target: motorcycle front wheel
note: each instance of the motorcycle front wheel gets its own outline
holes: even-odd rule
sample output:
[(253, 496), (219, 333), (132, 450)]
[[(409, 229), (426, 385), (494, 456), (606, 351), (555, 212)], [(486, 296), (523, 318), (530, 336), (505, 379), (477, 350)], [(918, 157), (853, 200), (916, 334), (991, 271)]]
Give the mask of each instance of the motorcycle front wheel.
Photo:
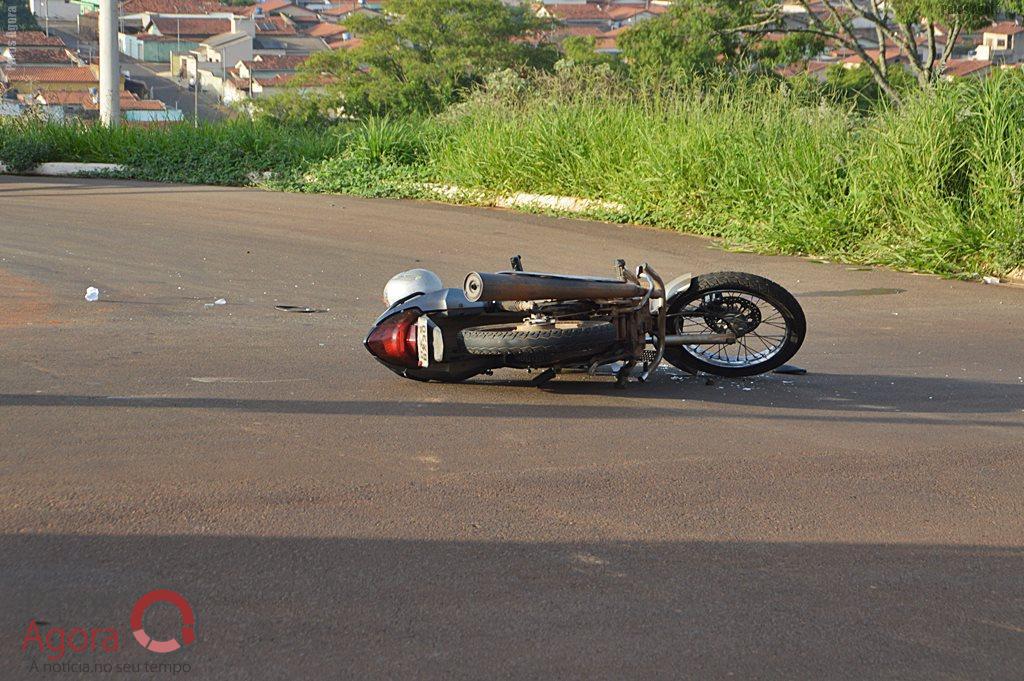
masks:
[(806, 321), (800, 305), (790, 293), (774, 282), (756, 275), (734, 272), (718, 272), (695, 277), (688, 290), (668, 300), (667, 334), (675, 335), (735, 333), (737, 340), (731, 344), (674, 346), (665, 349), (665, 359), (676, 367), (692, 373), (703, 372), (725, 377), (744, 377), (768, 372), (784, 364), (796, 354), (803, 342), (806, 332)]

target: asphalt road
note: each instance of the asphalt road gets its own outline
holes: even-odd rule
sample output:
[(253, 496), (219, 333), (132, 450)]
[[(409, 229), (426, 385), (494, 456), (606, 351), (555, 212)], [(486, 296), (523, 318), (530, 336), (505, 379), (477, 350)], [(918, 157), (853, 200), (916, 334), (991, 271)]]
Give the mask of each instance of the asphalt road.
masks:
[[(1024, 668), (1024, 290), (715, 250), (704, 240), (653, 230), (434, 204), (122, 182), (4, 178), (0, 187), (0, 678), (39, 678), (46, 656), (26, 636), (27, 628), (116, 627), (120, 651), (68, 652), (57, 662), (189, 664), (188, 678), (367, 678), (1020, 679)], [(652, 383), (615, 391), (609, 379), (559, 379), (538, 390), (512, 372), (462, 385), (427, 385), (399, 379), (370, 359), (360, 341), (381, 307), (380, 290), (393, 272), (425, 265), (456, 285), (469, 270), (503, 269), (516, 252), (535, 270), (607, 275), (616, 257), (649, 261), (665, 274), (737, 269), (768, 275), (798, 294), (809, 319), (809, 339), (795, 361), (810, 373), (715, 382), (661, 373)], [(145, 651), (129, 637), (129, 613), (138, 596), (158, 586), (183, 593), (196, 612), (196, 643), (166, 656)], [(161, 639), (177, 632), (177, 611), (161, 603), (146, 613), (146, 632)], [(279, 312), (275, 303), (327, 307), (329, 313), (306, 315)], [(90, 284), (103, 292), (95, 304), (82, 300)]]

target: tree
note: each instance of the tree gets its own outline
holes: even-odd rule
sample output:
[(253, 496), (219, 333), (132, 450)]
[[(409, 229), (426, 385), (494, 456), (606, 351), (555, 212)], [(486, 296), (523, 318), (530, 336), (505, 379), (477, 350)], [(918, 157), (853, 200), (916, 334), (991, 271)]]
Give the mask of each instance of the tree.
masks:
[[(900, 104), (901, 98), (890, 71), (891, 43), (896, 45), (920, 87), (929, 87), (940, 78), (962, 35), (990, 23), (999, 11), (1024, 11), (1024, 2), (1019, 0), (795, 0), (804, 8), (807, 19), (805, 26), (784, 23), (779, 4), (772, 2), (764, 2), (755, 21), (745, 25), (737, 23), (735, 31), (754, 35), (779, 30), (792, 34), (810, 35), (835, 42), (853, 51), (868, 69), (878, 86), (893, 103)], [(879, 47), (876, 54), (870, 53), (863, 45), (853, 25), (857, 20), (868, 23), (874, 33), (874, 41)], [(819, 6), (822, 12), (814, 13), (815, 6)]]
[(557, 52), (552, 46), (539, 44), (537, 38), (549, 23), (537, 18), (525, 7), (507, 7), (499, 0), (392, 0), (387, 6), (390, 17), (357, 16), (347, 24), (363, 43), (349, 50), (315, 53), (303, 68), (310, 73), (326, 72), (335, 75), (348, 112), (358, 115), (416, 111), (433, 112), (458, 99), (465, 90), (481, 81), (488, 73), (507, 68), (537, 67), (550, 68), (557, 59)]
[(709, 2), (698, 0), (678, 0), (665, 15), (639, 24), (620, 35), (618, 42), (623, 58), (633, 70), (642, 74), (661, 76), (688, 74), (702, 75), (729, 65), (742, 54), (743, 43), (741, 34), (729, 29), (746, 23), (749, 19), (744, 3), (716, 0)]
[(615, 56), (608, 54), (600, 54), (595, 51), (596, 39), (592, 36), (568, 36), (562, 43), (562, 50), (564, 58), (576, 64), (591, 66), (606, 64), (610, 66), (615, 66), (619, 64), (619, 60)]
[(765, 8), (761, 0), (678, 0), (665, 15), (642, 23), (623, 33), (618, 40), (624, 59), (637, 72), (661, 76), (683, 74), (705, 75), (716, 70), (733, 70), (759, 63), (789, 63), (801, 58), (807, 58), (821, 50), (823, 43), (819, 37), (808, 34), (790, 34), (775, 40), (765, 40), (765, 31), (741, 31), (738, 27), (755, 26), (759, 29), (767, 25), (759, 17), (759, 12)]

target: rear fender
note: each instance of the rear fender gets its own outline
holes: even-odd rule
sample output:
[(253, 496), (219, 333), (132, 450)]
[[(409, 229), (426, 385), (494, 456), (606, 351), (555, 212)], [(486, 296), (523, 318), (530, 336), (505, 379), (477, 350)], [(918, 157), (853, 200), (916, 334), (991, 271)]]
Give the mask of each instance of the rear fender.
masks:
[(657, 311), (666, 301), (670, 301), (675, 296), (685, 292), (690, 288), (695, 277), (692, 273), (687, 273), (675, 278), (666, 284), (666, 291), (664, 300), (651, 300), (652, 311)]

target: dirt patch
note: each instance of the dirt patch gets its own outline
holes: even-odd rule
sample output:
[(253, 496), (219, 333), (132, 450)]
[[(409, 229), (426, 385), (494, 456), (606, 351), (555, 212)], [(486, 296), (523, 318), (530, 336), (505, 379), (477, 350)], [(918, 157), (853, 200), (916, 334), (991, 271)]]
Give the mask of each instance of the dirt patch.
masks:
[(53, 298), (48, 288), (34, 280), (14, 275), (0, 268), (0, 329), (19, 328), (32, 325), (57, 324), (57, 320), (51, 318), (53, 307)]

